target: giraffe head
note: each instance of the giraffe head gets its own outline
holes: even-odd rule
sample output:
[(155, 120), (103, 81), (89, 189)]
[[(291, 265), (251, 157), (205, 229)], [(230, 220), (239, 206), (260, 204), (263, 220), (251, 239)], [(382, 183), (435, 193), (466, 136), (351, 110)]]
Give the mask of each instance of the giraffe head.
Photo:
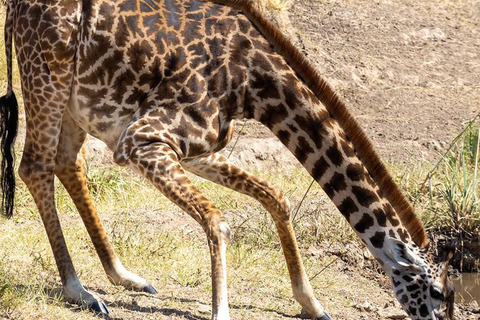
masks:
[(385, 252), (388, 260), (385, 264), (385, 269), (391, 278), (396, 297), (412, 320), (453, 320), (454, 304), (454, 290), (453, 285), (448, 275), (449, 260), (453, 257), (454, 249), (452, 246), (438, 263), (434, 263), (433, 260), (428, 252), (428, 248), (421, 248), (407, 244), (394, 238), (388, 238), (386, 242), (386, 248)]

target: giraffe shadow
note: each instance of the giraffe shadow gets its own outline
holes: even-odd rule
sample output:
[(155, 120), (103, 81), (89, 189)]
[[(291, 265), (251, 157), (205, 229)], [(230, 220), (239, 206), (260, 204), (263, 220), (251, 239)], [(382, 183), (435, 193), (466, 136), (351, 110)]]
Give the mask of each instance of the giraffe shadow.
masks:
[(247, 305), (243, 304), (244, 305), (236, 304), (237, 305), (231, 304), (229, 309), (244, 310), (253, 310), (260, 311), (266, 313), (274, 313), (285, 318), (299, 319), (300, 315), (299, 314), (295, 315), (293, 315), (287, 314), (278, 310), (274, 310), (274, 309), (260, 307), (251, 305)]
[[(104, 299), (105, 303), (110, 306), (118, 308), (147, 314), (157, 313), (166, 316), (177, 316), (189, 320), (209, 320), (210, 318), (199, 316), (185, 310), (181, 310), (174, 308), (166, 308), (151, 306), (146, 307), (140, 306), (133, 300), (132, 303), (128, 303), (119, 301), (111, 301)], [(75, 313), (83, 312), (85, 309), (80, 306), (63, 301), (63, 289), (60, 287), (52, 287), (46, 286), (41, 288), (37, 286), (33, 286), (18, 284), (14, 286), (19, 292), (30, 292), (34, 291), (41, 292), (48, 298), (47, 303), (56, 305), (63, 304), (65, 308)], [(128, 294), (133, 297), (138, 296), (148, 296), (156, 300), (166, 300), (167, 298), (156, 297), (147, 293), (132, 292)], [(98, 314), (95, 315), (100, 319), (102, 318), (112, 320), (125, 320), (121, 317), (116, 317), (112, 314), (107, 316)], [(93, 293), (109, 296), (106, 291), (100, 289), (86, 288), (87, 290)], [(179, 302), (190, 303), (200, 303), (200, 301), (181, 298), (176, 298)]]
[[(131, 311), (147, 313), (159, 313), (166, 316), (180, 316), (189, 320), (210, 320), (210, 317), (204, 317), (193, 314), (188, 311), (171, 308), (151, 307), (144, 307), (140, 306), (134, 302), (130, 303), (120, 302), (113, 302), (111, 305)], [(274, 313), (285, 318), (298, 319), (300, 315), (292, 315), (284, 313), (280, 311), (268, 308), (264, 308), (252, 305), (244, 304), (230, 304), (229, 308), (237, 310), (251, 310), (260, 311), (266, 313)], [(152, 295), (141, 292), (129, 292), (129, 296), (133, 297), (138, 296), (148, 296), (149, 298), (161, 301), (166, 300), (173, 300), (179, 303), (187, 304), (195, 303), (205, 305), (203, 301), (192, 299), (168, 296), (162, 297), (159, 295)], [(110, 318), (113, 320), (124, 320), (121, 318)], [(102, 293), (102, 290), (97, 290), (96, 293)]]
[[(174, 308), (166, 308), (151, 306), (146, 307), (140, 306), (136, 303), (117, 302), (112, 304), (116, 306), (116, 307), (131, 311), (139, 312), (143, 313), (152, 314), (161, 314), (170, 317), (175, 316), (190, 320), (209, 320), (210, 318), (205, 317), (194, 314), (189, 311), (185, 310), (181, 310)], [(174, 298), (175, 301), (186, 303), (199, 303), (199, 301), (195, 300), (179, 298)], [(112, 316), (111, 320), (123, 320), (123, 318), (113, 318)], [(160, 298), (155, 298), (162, 301), (166, 299)], [(136, 293), (132, 295), (140, 295)], [(172, 298), (168, 298), (169, 300)]]
[[(111, 301), (105, 300), (106, 305), (126, 310), (148, 314), (153, 314), (157, 313), (166, 316), (170, 317), (174, 316), (181, 317), (188, 320), (209, 320), (210, 317), (199, 316), (187, 310), (182, 310), (175, 308), (165, 308), (153, 306), (140, 306), (134, 299), (129, 303), (122, 301)], [(18, 284), (20, 285), (15, 285), (16, 289), (24, 292), (33, 291), (42, 291), (48, 298), (47, 303), (56, 304), (63, 300), (63, 289), (60, 287), (50, 287), (46, 286), (42, 288), (32, 288), (31, 286)], [(242, 310), (253, 310), (268, 313), (274, 313), (285, 318), (297, 319), (299, 315), (290, 315), (277, 310), (246, 304), (231, 304), (229, 309)], [(172, 299), (172, 297), (164, 297), (156, 296), (141, 292), (129, 292), (129, 296), (133, 297), (146, 296), (152, 299), (160, 301)], [(75, 313), (83, 312), (83, 308), (77, 305), (66, 302), (62, 302), (66, 308)], [(204, 304), (203, 302), (195, 299), (190, 299), (177, 297), (172, 300), (185, 304), (192, 303)], [(97, 294), (108, 296), (108, 292), (101, 289), (85, 288), (88, 290)], [(114, 315), (104, 316), (97, 314), (98, 318), (105, 318), (111, 320), (125, 320), (121, 317), (115, 317)]]

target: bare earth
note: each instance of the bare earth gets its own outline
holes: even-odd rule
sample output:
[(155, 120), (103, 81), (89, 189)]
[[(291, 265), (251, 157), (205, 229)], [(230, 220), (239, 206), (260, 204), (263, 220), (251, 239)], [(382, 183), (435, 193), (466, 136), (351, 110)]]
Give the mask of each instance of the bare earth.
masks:
[[(346, 101), (386, 161), (403, 166), (414, 166), (423, 163), (433, 165), (468, 120), (480, 113), (480, 0), (432, 0), (428, 1), (408, 0), (397, 1), (381, 0), (297, 0), (288, 10), (275, 13), (277, 19), (329, 82)], [(369, 319), (406, 319), (392, 294), (388, 280), (377, 272), (376, 265), (357, 242), (346, 241), (342, 248), (329, 247), (327, 243), (303, 250), (310, 261), (323, 260), (334, 261), (324, 277), (331, 277), (329, 287), (316, 289), (318, 297), (334, 320)], [(174, 281), (159, 290), (158, 297), (126, 292), (111, 293), (114, 287), (85, 280), (88, 286), (106, 300), (114, 319), (210, 319), (210, 294), (177, 285)], [(296, 165), (296, 162), (266, 129), (254, 123), (247, 123), (232, 156), (234, 161), (245, 167), (267, 169), (282, 164)], [(275, 302), (276, 296), (270, 292), (262, 293), (261, 283), (236, 288), (233, 284), (229, 289), (231, 299), (232, 319), (294, 319), (300, 308), (292, 299)], [(164, 222), (175, 221), (176, 227), (194, 224), (188, 216), (170, 212), (164, 212), (159, 219), (158, 211), (153, 214), (139, 213), (139, 218), (149, 222), (152, 229), (170, 229)], [(478, 306), (458, 304), (457, 319), (479, 320), (480, 315)], [(38, 316), (37, 311), (29, 310), (28, 306), (16, 316), (26, 320)], [(72, 319), (96, 319), (87, 312), (72, 310)], [(93, 140), (90, 149), (94, 151), (102, 148)], [(54, 312), (49, 318), (42, 312), (42, 319), (56, 319)], [(281, 309), (267, 307), (284, 303)], [(350, 303), (341, 305), (347, 296)], [(107, 230), (109, 226), (109, 218), (105, 217)], [(33, 307), (39, 305), (32, 300)]]

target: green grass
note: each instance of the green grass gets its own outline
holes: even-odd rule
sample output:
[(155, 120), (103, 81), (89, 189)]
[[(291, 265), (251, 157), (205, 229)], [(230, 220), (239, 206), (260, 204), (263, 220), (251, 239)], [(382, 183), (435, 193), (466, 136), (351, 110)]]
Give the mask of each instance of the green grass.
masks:
[(442, 157), (433, 170), (428, 173), (426, 181), (417, 192), (417, 201), (423, 202), (423, 206), (426, 210), (424, 218), (428, 227), (437, 230), (449, 231), (452, 235), (459, 235), (463, 234), (478, 235), (480, 230), (480, 196), (479, 155), (478, 136), (480, 128), (477, 117), (468, 123), (465, 129), (452, 143), (450, 148)]

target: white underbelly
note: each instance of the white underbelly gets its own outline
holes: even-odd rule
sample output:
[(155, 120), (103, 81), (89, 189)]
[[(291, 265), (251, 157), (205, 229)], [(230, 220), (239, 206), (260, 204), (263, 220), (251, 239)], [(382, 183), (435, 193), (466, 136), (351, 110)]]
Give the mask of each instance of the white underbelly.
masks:
[(95, 112), (101, 109), (103, 105), (88, 106), (82, 96), (77, 95), (75, 87), (73, 88), (68, 105), (67, 110), (75, 121), (84, 131), (102, 141), (113, 151), (116, 149), (117, 143), (121, 135), (125, 129), (131, 118), (131, 116), (117, 116), (119, 112), (115, 112), (112, 117), (107, 117), (100, 112)]

